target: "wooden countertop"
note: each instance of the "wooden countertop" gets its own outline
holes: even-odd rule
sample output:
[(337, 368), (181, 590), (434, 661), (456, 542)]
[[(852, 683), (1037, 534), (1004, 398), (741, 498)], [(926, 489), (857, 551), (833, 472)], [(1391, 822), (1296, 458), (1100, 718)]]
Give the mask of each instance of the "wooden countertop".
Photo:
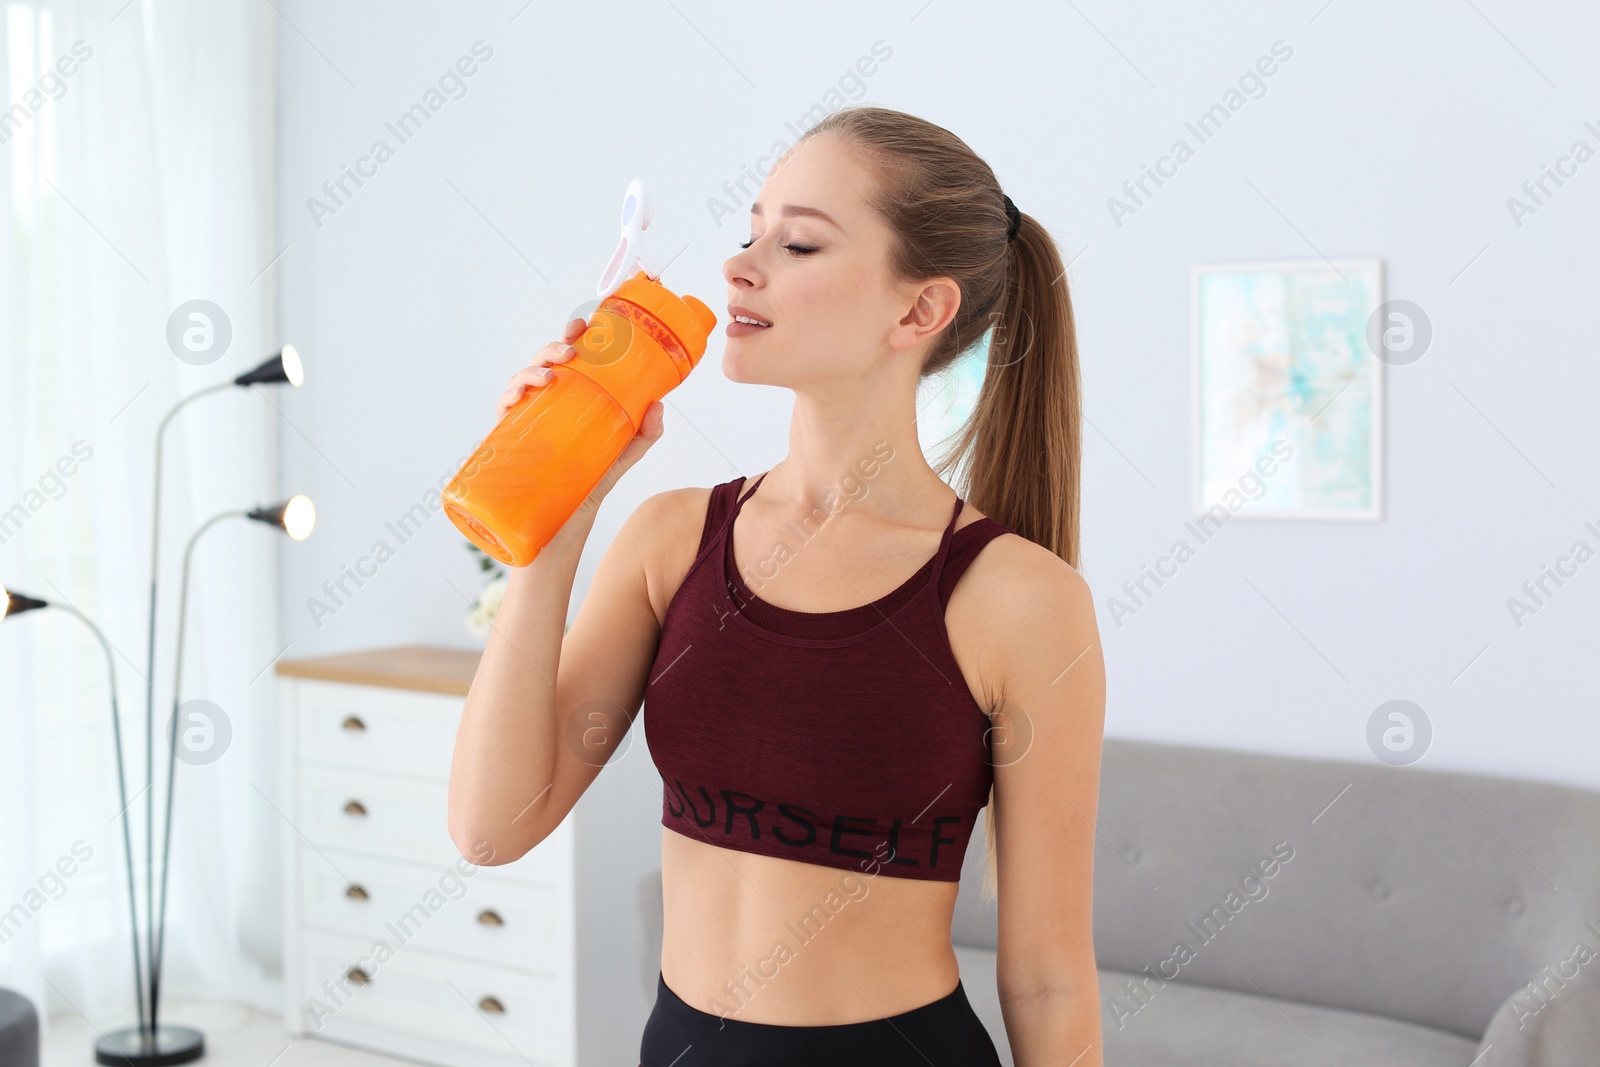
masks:
[(479, 651), (427, 646), (397, 646), (323, 657), (279, 661), (274, 668), (277, 675), (466, 696), (482, 655)]

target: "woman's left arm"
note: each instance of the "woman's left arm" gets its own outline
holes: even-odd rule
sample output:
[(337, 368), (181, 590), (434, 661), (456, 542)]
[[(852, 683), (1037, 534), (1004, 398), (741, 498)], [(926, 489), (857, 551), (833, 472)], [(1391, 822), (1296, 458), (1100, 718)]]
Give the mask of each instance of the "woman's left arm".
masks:
[(1040, 546), (1006, 537), (1011, 549), (994, 562), (987, 590), (990, 678), (1000, 702), (993, 721), (998, 900), (997, 982), (1006, 1028), (1016, 1067), (1103, 1067), (1099, 990), (1092, 929), (1094, 843), (1106, 691), (1105, 669), (1091, 591), (1080, 573)]

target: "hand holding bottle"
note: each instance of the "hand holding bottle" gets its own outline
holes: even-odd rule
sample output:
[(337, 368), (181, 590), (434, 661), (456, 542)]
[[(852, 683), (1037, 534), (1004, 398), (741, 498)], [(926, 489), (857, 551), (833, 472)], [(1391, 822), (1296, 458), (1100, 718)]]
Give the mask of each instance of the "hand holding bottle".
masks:
[(572, 343), (580, 338), (587, 327), (586, 320), (574, 317), (564, 328), (561, 341), (551, 342), (536, 352), (529, 366), (518, 371), (511, 377), (507, 390), (501, 395), (496, 412), (497, 422), (522, 397), (528, 388), (548, 384), (552, 372), (547, 369), (549, 365), (562, 362), (571, 358), (575, 351)]
[[(589, 327), (586, 319), (574, 318), (565, 325), (561, 341), (552, 341), (536, 352), (530, 364), (513, 375), (497, 406), (496, 419), (500, 419), (532, 389), (540, 388), (554, 380), (554, 373), (549, 367), (569, 361), (576, 352), (574, 345)], [(587, 521), (619, 479), (664, 433), (664, 405), (656, 400), (647, 408), (639, 431), (626, 446), (574, 514), (584, 515), (583, 521)]]

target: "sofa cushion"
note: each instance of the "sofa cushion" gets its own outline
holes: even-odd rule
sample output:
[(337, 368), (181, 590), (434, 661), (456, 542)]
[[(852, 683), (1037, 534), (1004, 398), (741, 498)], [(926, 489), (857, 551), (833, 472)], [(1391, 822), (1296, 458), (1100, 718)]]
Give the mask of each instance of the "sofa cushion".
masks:
[[(1270, 1003), (1262, 996), (1170, 981), (1134, 1013), (1116, 1017), (1107, 1007), (1135, 975), (1103, 967), (1099, 972), (1105, 1063), (1114, 1067), (1303, 1067), (1413, 1067), (1465, 1067), (1476, 1053), (1478, 1043), (1444, 1031), (1374, 1015), (1315, 1006), (1274, 997)], [(995, 952), (957, 945), (962, 984), (970, 1002), (990, 1032), (1006, 1067), (1013, 1067), (995, 981)]]

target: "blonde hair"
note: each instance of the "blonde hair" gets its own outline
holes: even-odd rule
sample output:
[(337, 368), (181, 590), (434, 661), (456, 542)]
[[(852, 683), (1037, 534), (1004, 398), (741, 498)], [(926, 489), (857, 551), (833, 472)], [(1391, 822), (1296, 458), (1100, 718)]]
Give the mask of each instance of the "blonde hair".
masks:
[[(948, 276), (961, 288), (958, 314), (934, 342), (920, 376), (925, 378), (947, 369), (990, 330), (985, 375), (972, 413), (934, 468), (941, 476), (957, 471), (956, 491), (974, 507), (1077, 568), (1080, 542), (1081, 388), (1073, 312), (1062, 260), (1052, 237), (1041, 224), (1023, 212), (1014, 240), (1009, 240), (1005, 196), (993, 171), (965, 142), (941, 126), (899, 111), (864, 104), (835, 111), (807, 130), (800, 140), (829, 134), (856, 151), (879, 178), (874, 205), (896, 235), (890, 255), (891, 269), (904, 281)], [(981, 897), (994, 900), (998, 886), (995, 794), (992, 786), (986, 810), (986, 855)]]

